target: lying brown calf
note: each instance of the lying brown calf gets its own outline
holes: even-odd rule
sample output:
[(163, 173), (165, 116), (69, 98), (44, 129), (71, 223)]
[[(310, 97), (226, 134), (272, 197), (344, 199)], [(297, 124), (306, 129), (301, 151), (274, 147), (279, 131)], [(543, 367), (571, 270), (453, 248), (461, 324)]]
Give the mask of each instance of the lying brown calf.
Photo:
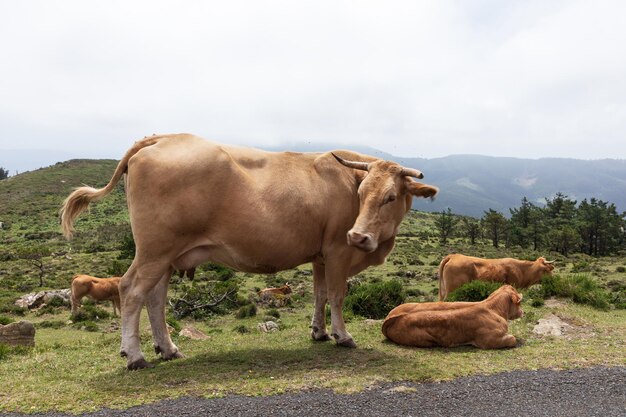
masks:
[(465, 345), (472, 345), (484, 349), (493, 349), (511, 347), (516, 346), (516, 338), (508, 333), (508, 321), (522, 316), (523, 312), (520, 306), (522, 296), (511, 285), (504, 285), (494, 292), (486, 299), (480, 302), (449, 302), (411, 303), (403, 304), (395, 308), (389, 313), (382, 326), (382, 332), (389, 339), (398, 344), (421, 347), (431, 347), (435, 346), (450, 347)]
[(276, 288), (266, 288), (258, 292), (259, 297), (263, 298), (268, 297), (272, 297), (276, 295), (286, 295), (292, 293), (291, 287), (290, 287), (288, 283), (286, 283), (286, 284), (280, 287)]
[(86, 275), (77, 275), (72, 279), (71, 290), (72, 295), (71, 300), (72, 314), (75, 314), (80, 306), (81, 300), (85, 295), (97, 301), (112, 301), (113, 305), (113, 314), (116, 315), (116, 310), (121, 313), (120, 306), (119, 284), (121, 277), (103, 278), (98, 278)]

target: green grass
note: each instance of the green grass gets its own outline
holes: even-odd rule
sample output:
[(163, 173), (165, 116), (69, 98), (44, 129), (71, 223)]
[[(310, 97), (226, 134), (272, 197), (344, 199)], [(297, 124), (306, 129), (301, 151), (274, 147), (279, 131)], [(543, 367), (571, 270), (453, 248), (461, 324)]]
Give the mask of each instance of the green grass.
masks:
[[(194, 341), (177, 337), (175, 341), (188, 357), (170, 362), (155, 361), (144, 312), (141, 326), (143, 349), (149, 359), (158, 365), (154, 368), (135, 372), (125, 371), (125, 361), (118, 357), (119, 333), (91, 333), (67, 327), (60, 329), (38, 328), (36, 338), (36, 348), (22, 355), (8, 355), (0, 361), (0, 383), (5, 389), (0, 396), (0, 409), (6, 411), (37, 412), (51, 410), (82, 412), (106, 407), (123, 408), (148, 402), (187, 395), (214, 397), (233, 393), (247, 395), (266, 395), (311, 388), (329, 388), (343, 393), (359, 391), (373, 384), (400, 380), (421, 381), (445, 380), (473, 374), (488, 374), (516, 369), (534, 369), (543, 368), (564, 369), (595, 365), (626, 366), (623, 347), (626, 342), (626, 310), (606, 312), (574, 304), (569, 304), (558, 313), (581, 323), (594, 332), (593, 337), (568, 340), (536, 337), (531, 332), (536, 318), (552, 310), (524, 305), (526, 318), (511, 322), (511, 332), (525, 341), (521, 347), (509, 350), (487, 351), (466, 347), (451, 349), (420, 349), (397, 346), (385, 340), (380, 331), (381, 321), (353, 320), (348, 327), (360, 347), (356, 349), (337, 348), (332, 342), (312, 342), (308, 336), (311, 305), (300, 311), (281, 311), (282, 331), (266, 334), (256, 330), (257, 318), (235, 319), (233, 315), (217, 317), (207, 322), (193, 324), (210, 336), (206, 341)], [(238, 325), (243, 325), (250, 330), (246, 334), (229, 330)]]

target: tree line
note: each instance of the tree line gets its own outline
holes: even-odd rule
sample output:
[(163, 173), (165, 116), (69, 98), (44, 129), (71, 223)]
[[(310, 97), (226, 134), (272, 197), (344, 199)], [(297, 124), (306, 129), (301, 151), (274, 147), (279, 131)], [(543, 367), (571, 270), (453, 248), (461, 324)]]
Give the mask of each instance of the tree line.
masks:
[(506, 247), (517, 246), (529, 249), (555, 251), (566, 256), (571, 253), (580, 252), (595, 256), (605, 256), (617, 253), (626, 246), (626, 213), (618, 213), (615, 204), (603, 201), (595, 198), (585, 199), (578, 203), (562, 193), (558, 193), (552, 198), (546, 198), (544, 207), (534, 204), (524, 197), (519, 207), (510, 209), (508, 218), (502, 213), (489, 208), (480, 219), (456, 216), (450, 208), (441, 212), (436, 220), (436, 225), (441, 244), (446, 244), (448, 239), (453, 236), (466, 237), (473, 246), (479, 238), (490, 239), (494, 247)]

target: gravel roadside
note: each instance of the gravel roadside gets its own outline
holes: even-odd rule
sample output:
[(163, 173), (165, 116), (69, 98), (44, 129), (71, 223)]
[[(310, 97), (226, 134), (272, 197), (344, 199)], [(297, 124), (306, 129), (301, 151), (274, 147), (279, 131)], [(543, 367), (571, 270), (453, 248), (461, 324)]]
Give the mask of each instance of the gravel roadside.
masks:
[[(114, 410), (106, 409), (82, 415), (92, 417), (215, 416), (383, 416), (557, 416), (626, 416), (626, 367), (607, 368), (597, 367), (562, 371), (545, 370), (529, 371), (514, 371), (488, 376), (472, 376), (441, 383), (396, 383), (379, 386), (357, 394), (336, 394), (329, 390), (315, 390), (264, 397), (246, 397), (234, 395), (216, 399), (207, 399), (187, 397), (134, 407), (126, 410)], [(57, 413), (28, 415), (31, 416), (65, 417), (70, 415)], [(0, 413), (2, 417), (22, 417), (26, 414)]]

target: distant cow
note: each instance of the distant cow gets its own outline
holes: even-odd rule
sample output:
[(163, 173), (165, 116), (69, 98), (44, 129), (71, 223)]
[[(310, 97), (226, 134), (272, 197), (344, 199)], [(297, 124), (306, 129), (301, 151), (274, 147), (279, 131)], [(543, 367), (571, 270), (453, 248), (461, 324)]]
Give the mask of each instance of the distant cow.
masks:
[(136, 248), (135, 258), (121, 281), (120, 290), (123, 299), (120, 354), (126, 358), (129, 370), (149, 367), (140, 347), (139, 326), (141, 308), (146, 305), (151, 325), (155, 349), (166, 360), (183, 357), (166, 330), (165, 308), (168, 285), (174, 269), (188, 270), (210, 260), (243, 272), (273, 273), (307, 263), (313, 263), (315, 304), (312, 320), (312, 337), (316, 340), (330, 340), (326, 327), (325, 306), (331, 304), (331, 334), (339, 346), (356, 347), (355, 341), (346, 329), (342, 313), (347, 278), (362, 271), (370, 265), (381, 264), (393, 248), (400, 223), (412, 204), (413, 197), (434, 197), (439, 189), (413, 180), (424, 176), (420, 171), (356, 152), (340, 151), (319, 153), (271, 152), (216, 143), (188, 134), (176, 134), (150, 137), (136, 142), (121, 159), (107, 185), (102, 188), (79, 187), (68, 196), (61, 210), (61, 222), (65, 237), (71, 237), (74, 219), (93, 201), (100, 200), (113, 191), (124, 175), (130, 221)]
[(258, 292), (259, 297), (263, 298), (276, 296), (277, 295), (285, 296), (286, 295), (292, 293), (292, 289), (287, 282), (286, 284), (280, 287), (276, 288), (266, 288)]
[(445, 302), (411, 303), (403, 304), (395, 308), (389, 313), (382, 326), (382, 332), (389, 339), (397, 344), (420, 347), (432, 347), (436, 346), (449, 347), (464, 345), (471, 345), (484, 349), (492, 349), (512, 347), (516, 346), (516, 338), (508, 332), (508, 321), (521, 317), (523, 312), (520, 306), (522, 296), (511, 285), (504, 285), (494, 292), (486, 299), (480, 302)]
[(116, 315), (116, 310), (121, 313), (120, 306), (121, 306), (119, 290), (119, 285), (121, 277), (103, 278), (98, 278), (86, 275), (76, 275), (73, 279), (71, 285), (71, 308), (72, 314), (76, 313), (80, 307), (81, 303), (81, 299), (86, 295), (96, 301), (112, 301), (113, 305), (113, 314)]
[(445, 257), (439, 265), (439, 300), (443, 302), (450, 293), (464, 284), (474, 280), (500, 282), (513, 285), (517, 288), (525, 288), (540, 282), (543, 275), (551, 275), (554, 268), (553, 261), (546, 261), (542, 256), (535, 261), (527, 261), (510, 258), (486, 259), (458, 254), (453, 254)]

